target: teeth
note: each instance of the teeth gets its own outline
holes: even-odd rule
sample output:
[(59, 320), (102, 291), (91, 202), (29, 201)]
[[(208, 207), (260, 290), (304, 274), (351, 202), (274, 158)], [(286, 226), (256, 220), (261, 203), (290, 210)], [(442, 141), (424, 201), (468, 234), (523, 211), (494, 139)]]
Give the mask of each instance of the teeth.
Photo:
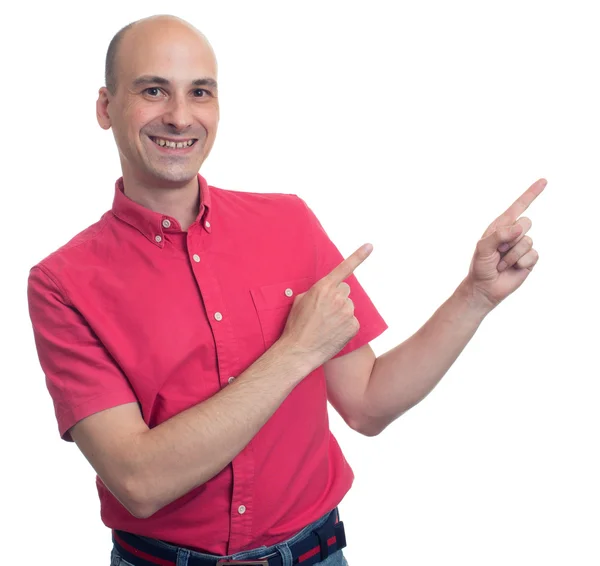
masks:
[(191, 146), (195, 140), (189, 140), (182, 142), (175, 142), (159, 138), (152, 138), (154, 142), (158, 145), (162, 147), (176, 148), (179, 149)]

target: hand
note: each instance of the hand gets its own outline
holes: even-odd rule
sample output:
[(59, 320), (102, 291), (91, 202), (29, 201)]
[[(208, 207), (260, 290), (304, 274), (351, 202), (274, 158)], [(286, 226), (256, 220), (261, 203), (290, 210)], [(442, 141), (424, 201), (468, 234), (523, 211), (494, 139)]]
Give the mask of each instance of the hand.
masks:
[(350, 287), (345, 281), (370, 254), (373, 248), (369, 243), (362, 246), (342, 262), (327, 275), (317, 282), (306, 292), (296, 296), (285, 327), (279, 342), (286, 344), (296, 352), (311, 359), (313, 369), (317, 368), (339, 352), (358, 331), (360, 327), (358, 320), (354, 316), (354, 304), (349, 297)]
[(522, 285), (538, 261), (539, 255), (533, 247), (533, 240), (526, 235), (532, 225), (531, 219), (520, 216), (541, 193), (547, 184), (546, 179), (539, 179), (500, 216), (487, 228), (477, 245), (470, 267), (469, 273), (465, 281), (471, 297), (491, 309)]

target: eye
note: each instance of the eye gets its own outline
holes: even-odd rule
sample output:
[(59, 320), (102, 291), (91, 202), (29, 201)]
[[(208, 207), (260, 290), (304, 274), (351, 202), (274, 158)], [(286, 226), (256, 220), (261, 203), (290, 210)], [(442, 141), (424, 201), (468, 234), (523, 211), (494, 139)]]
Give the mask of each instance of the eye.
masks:
[(194, 96), (198, 98), (200, 98), (212, 96), (211, 92), (205, 89), (195, 89), (194, 92)]
[(157, 87), (150, 87), (146, 89), (143, 91), (151, 97), (155, 97), (159, 96), (160, 92), (160, 89)]

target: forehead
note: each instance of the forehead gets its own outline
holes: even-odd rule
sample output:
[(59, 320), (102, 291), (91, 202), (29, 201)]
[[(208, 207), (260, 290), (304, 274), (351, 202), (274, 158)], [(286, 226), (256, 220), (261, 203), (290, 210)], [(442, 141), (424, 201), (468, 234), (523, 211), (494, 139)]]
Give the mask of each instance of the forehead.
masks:
[(165, 77), (173, 81), (191, 81), (201, 77), (211, 77), (216, 79), (216, 61), (212, 50), (206, 39), (195, 31), (182, 26), (164, 25), (155, 25), (138, 29), (134, 28), (124, 37), (119, 50), (117, 66), (122, 80), (131, 81), (141, 75), (156, 75)]

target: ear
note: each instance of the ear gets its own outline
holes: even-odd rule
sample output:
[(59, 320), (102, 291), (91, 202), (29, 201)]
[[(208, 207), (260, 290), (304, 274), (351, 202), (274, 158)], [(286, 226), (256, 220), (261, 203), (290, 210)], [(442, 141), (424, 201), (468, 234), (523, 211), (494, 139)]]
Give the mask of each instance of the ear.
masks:
[(96, 105), (97, 117), (98, 122), (101, 128), (106, 130), (110, 129), (111, 125), (111, 121), (108, 109), (109, 102), (110, 102), (111, 95), (106, 87), (101, 87), (99, 90), (99, 94)]

